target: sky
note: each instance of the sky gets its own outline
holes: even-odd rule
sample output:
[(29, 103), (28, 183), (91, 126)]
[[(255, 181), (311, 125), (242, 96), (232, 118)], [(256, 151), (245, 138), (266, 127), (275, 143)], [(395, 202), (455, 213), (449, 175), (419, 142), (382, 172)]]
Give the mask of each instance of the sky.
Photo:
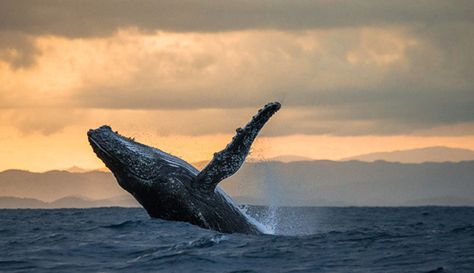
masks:
[(280, 101), (283, 107), (266, 126), (254, 145), (251, 156), (260, 159), (289, 154), (321, 159), (338, 159), (362, 153), (407, 149), (431, 146), (444, 146), (474, 149), (474, 15), (474, 1), (328, 1), (274, 0), (252, 1), (159, 1), (88, 0), (80, 1), (45, 0), (41, 1), (1, 0), (0, 9), (0, 170), (13, 168), (39, 171), (72, 167), (95, 168), (103, 166), (88, 146), (86, 130), (107, 124), (122, 133), (193, 162), (207, 160), (229, 142), (237, 127), (243, 126), (260, 107), (271, 101)]

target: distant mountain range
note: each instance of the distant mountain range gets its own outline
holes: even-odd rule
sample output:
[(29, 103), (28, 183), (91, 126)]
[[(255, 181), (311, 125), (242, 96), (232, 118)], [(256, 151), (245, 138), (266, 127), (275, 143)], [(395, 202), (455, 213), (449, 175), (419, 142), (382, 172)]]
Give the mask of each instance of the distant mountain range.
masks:
[(422, 148), (389, 152), (381, 152), (358, 155), (342, 159), (343, 161), (352, 160), (357, 160), (371, 162), (381, 160), (392, 162), (411, 163), (436, 162), (456, 162), (474, 160), (474, 151), (466, 149), (443, 147), (425, 147), (427, 148)]
[(74, 166), (64, 170), (65, 171), (72, 173), (85, 173), (94, 171), (103, 172), (109, 172), (109, 171), (106, 167), (95, 169), (87, 169), (76, 166)]
[[(347, 161), (343, 162), (335, 161), (315, 160), (311, 161), (279, 162), (275, 161), (246, 163), (238, 173), (219, 184), (225, 191), (242, 203), (293, 206), (307, 205), (314, 206), (382, 206), (435, 205), (474, 205), (474, 161), (412, 164), (379, 161), (373, 162)], [(106, 206), (124, 206), (133, 205), (129, 194), (118, 186), (112, 174), (108, 172), (95, 171), (82, 173), (73, 173), (65, 171), (51, 171), (43, 173), (35, 173), (17, 170), (9, 170), (0, 173), (0, 207), (83, 207)]]
[(222, 186), (225, 190), (246, 203), (281, 205), (353, 206), (404, 206), (427, 205), (474, 205), (474, 161), (412, 164), (380, 161), (372, 162), (350, 161), (342, 162), (318, 160), (320, 161), (308, 161), (284, 163), (280, 162), (267, 162), (247, 164), (235, 175), (222, 182)]
[(7, 170), (0, 173), (0, 196), (7, 196), (38, 199), (47, 202), (52, 202), (58, 199), (69, 196), (82, 196), (94, 200), (107, 199), (129, 194), (118, 186), (112, 174), (108, 172), (103, 172), (95, 171), (83, 173), (73, 173), (65, 171), (50, 171), (42, 173), (36, 173), (20, 170)]
[(255, 159), (253, 160), (254, 162), (263, 161), (275, 161), (289, 163), (287, 162), (305, 161), (309, 161), (314, 160), (314, 159), (307, 157), (295, 155), (282, 155), (278, 156), (270, 158), (263, 160), (259, 160)]
[(12, 197), (6, 196), (0, 197), (0, 208), (82, 208), (105, 207), (119, 206), (120, 207), (138, 207), (140, 206), (136, 200), (130, 195), (125, 195), (113, 198), (97, 200), (92, 200), (84, 197), (74, 196), (69, 196), (61, 198), (52, 202), (46, 202), (33, 198), (26, 198)]

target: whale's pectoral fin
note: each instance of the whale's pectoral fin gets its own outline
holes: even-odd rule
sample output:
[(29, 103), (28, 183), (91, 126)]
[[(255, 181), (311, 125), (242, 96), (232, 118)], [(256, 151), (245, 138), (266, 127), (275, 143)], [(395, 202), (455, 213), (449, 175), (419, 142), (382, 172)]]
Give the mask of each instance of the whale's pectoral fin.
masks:
[(243, 129), (239, 128), (237, 129), (236, 134), (224, 150), (214, 154), (213, 158), (207, 166), (196, 176), (195, 186), (205, 191), (212, 192), (220, 181), (234, 174), (240, 168), (249, 152), (251, 145), (259, 132), (264, 125), (274, 113), (280, 109), (281, 105), (277, 102), (265, 104), (252, 119)]

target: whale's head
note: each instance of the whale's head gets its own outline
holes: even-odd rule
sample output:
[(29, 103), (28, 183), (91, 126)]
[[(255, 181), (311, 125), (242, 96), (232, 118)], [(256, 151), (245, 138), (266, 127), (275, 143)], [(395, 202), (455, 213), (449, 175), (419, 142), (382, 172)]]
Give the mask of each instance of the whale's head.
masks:
[[(147, 210), (160, 209), (160, 211), (167, 211), (163, 206), (172, 206), (172, 204), (179, 194), (185, 194), (193, 181), (197, 177), (198, 172), (193, 166), (181, 159), (157, 149), (134, 141), (134, 139), (125, 137), (115, 132), (108, 126), (103, 126), (96, 129), (88, 131), (88, 139), (94, 151), (97, 155), (113, 173), (121, 187), (133, 195)], [(160, 201), (155, 198), (148, 198), (151, 196), (160, 196)], [(145, 204), (150, 200), (154, 200), (155, 204)], [(155, 214), (159, 212), (147, 211), (151, 214)], [(166, 215), (162, 215), (161, 218), (166, 218)]]

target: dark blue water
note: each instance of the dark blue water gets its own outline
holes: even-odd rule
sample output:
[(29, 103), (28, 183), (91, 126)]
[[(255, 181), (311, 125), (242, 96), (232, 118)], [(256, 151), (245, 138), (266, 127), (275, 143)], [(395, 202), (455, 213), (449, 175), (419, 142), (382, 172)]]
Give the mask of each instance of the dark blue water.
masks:
[[(150, 219), (142, 209), (111, 208), (89, 209), (30, 210), (0, 210), (0, 272), (7, 272), (465, 272), (474, 273), (474, 208), (420, 207), (416, 208), (281, 208), (272, 214), (277, 233), (282, 233), (287, 235), (267, 235), (253, 236), (238, 234), (223, 234), (198, 228), (189, 224)], [(251, 208), (251, 212), (261, 216), (269, 213), (261, 208)]]

